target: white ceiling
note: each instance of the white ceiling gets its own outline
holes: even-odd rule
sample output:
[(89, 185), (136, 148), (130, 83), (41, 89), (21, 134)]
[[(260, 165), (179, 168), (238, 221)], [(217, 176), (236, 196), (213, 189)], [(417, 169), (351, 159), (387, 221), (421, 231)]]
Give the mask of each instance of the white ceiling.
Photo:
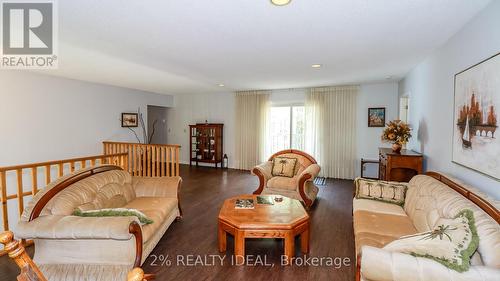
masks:
[[(392, 0), (293, 0), (289, 6), (279, 7), (271, 5), (269, 0), (104, 0), (59, 0), (59, 69), (47, 73), (72, 78), (162, 93), (199, 93), (221, 91), (217, 84), (224, 83), (227, 90), (293, 88), (386, 80), (387, 75), (397, 80), (444, 42), (488, 4), (489, 0), (416, 0), (412, 1)], [(311, 64), (323, 64), (322, 69), (312, 69)]]

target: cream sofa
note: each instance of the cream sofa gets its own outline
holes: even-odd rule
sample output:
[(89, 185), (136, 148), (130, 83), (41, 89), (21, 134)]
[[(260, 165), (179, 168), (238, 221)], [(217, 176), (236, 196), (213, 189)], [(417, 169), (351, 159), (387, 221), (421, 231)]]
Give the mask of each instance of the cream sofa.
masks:
[[(34, 239), (35, 243), (34, 261), (49, 280), (125, 280), (127, 271), (142, 264), (157, 244), (173, 221), (181, 216), (178, 196), (178, 192), (182, 179), (178, 177), (147, 178), (135, 177), (115, 166), (108, 165), (79, 171), (59, 179), (37, 193), (25, 209), (16, 232), (17, 238)], [(93, 210), (105, 208), (125, 208), (138, 209), (155, 222), (141, 226), (137, 217), (79, 217), (71, 215), (77, 207), (82, 210)]]
[[(365, 199), (353, 199), (353, 215), (356, 252), (358, 256), (357, 267), (357, 280), (386, 281), (392, 280), (415, 281), (465, 280), (469, 281), (480, 280), (500, 280), (500, 234), (498, 202), (482, 198), (462, 185), (446, 177), (436, 173), (429, 173), (433, 176), (421, 175), (415, 176), (408, 185), (404, 207), (383, 202)], [(452, 270), (433, 260), (400, 253), (390, 252), (383, 249), (386, 244), (402, 236), (431, 230), (438, 219), (442, 217), (452, 217), (464, 209), (471, 209), (474, 214), (479, 241), (478, 249), (471, 259), (471, 266), (468, 271), (461, 273)]]
[[(258, 176), (259, 180), (259, 187), (253, 194), (277, 194), (299, 200), (308, 208), (313, 204), (317, 196), (319, 190), (317, 186), (314, 185), (314, 180), (318, 175), (321, 169), (314, 158), (306, 153), (296, 150), (291, 149), (278, 152), (271, 156), (268, 161), (257, 166), (252, 169), (252, 174)], [(289, 177), (273, 176), (272, 174), (273, 160), (276, 156), (297, 159), (297, 163), (294, 172), (294, 176), (290, 178)]]

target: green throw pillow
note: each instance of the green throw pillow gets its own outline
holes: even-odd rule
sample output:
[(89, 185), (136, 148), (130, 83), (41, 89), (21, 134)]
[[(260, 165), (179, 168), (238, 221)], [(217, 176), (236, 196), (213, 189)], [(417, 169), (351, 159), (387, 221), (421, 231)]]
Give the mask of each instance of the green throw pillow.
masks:
[(77, 209), (73, 212), (73, 215), (83, 217), (108, 217), (129, 216), (133, 216), (137, 217), (142, 225), (148, 224), (152, 224), (154, 222), (143, 213), (136, 209), (118, 208), (111, 208), (107, 209), (92, 210), (84, 211)]
[(380, 201), (387, 203), (395, 204), (400, 206), (404, 206), (407, 187), (407, 183), (397, 182), (391, 182), (378, 180), (374, 180), (362, 178), (355, 178), (356, 192), (355, 199), (366, 199)]
[(434, 229), (430, 231), (402, 237), (386, 245), (383, 249), (393, 252), (399, 252), (414, 255), (412, 256), (428, 258), (434, 260), (455, 271), (462, 272), (469, 270), (471, 257), (477, 249), (479, 244), (479, 239), (475, 225), (473, 211), (466, 209), (458, 213), (453, 219), (443, 218), (438, 220)]

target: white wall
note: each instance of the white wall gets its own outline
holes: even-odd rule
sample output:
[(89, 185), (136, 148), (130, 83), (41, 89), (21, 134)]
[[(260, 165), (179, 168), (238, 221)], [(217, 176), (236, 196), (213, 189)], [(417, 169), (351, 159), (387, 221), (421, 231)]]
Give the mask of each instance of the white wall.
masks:
[(459, 72), (499, 52), (500, 44), (500, 1), (492, 1), (479, 15), (466, 25), (446, 43), (423, 62), (414, 68), (400, 83), (400, 93), (410, 93), (410, 122), (415, 129), (417, 137), (413, 138), (410, 144), (412, 148), (422, 151), (425, 155), (425, 169), (448, 173), (490, 194), (496, 198), (500, 198), (500, 182), (451, 162), (453, 122), (454, 84), (454, 75)]
[(2, 71), (0, 75), (0, 148), (0, 166), (43, 161), (98, 154), (102, 153), (102, 140), (136, 141), (133, 135), (127, 128), (121, 128), (120, 118), (122, 112), (136, 112), (139, 106), (147, 121), (147, 105), (157, 105), (170, 107), (173, 103), (173, 97), (168, 95), (154, 94), (137, 90), (128, 89), (26, 72)]
[(233, 93), (225, 92), (224, 93), (208, 94), (175, 95), (174, 100), (174, 107), (168, 110), (167, 122), (168, 126), (168, 139), (170, 143), (181, 144), (181, 150), (180, 161), (185, 164), (189, 163), (189, 124), (204, 123), (206, 119), (209, 123), (224, 123), (223, 152), (228, 155), (229, 161), (229, 167), (233, 167), (234, 154), (235, 126), (235, 98)]
[[(168, 136), (169, 142), (181, 144), (181, 163), (189, 163), (189, 136), (188, 125), (208, 121), (212, 123), (224, 123), (224, 152), (229, 156), (229, 167), (234, 167), (233, 162), (235, 154), (235, 98), (233, 93), (226, 92), (215, 94), (205, 94), (175, 95), (174, 100), (174, 107), (169, 110), (167, 120), (169, 131)], [(395, 81), (387, 83), (369, 84), (361, 85), (358, 98), (357, 113), (358, 124), (357, 129), (357, 136), (358, 158), (378, 158), (378, 147), (385, 145), (381, 143), (380, 136), (383, 128), (367, 128), (367, 115), (368, 107), (386, 107), (386, 120), (396, 119), (398, 114), (398, 85)], [(296, 103), (303, 103), (305, 98), (304, 89), (294, 90), (274, 90), (270, 98), (273, 105)]]
[[(135, 112), (140, 107), (147, 121), (147, 105), (173, 106), (173, 96), (154, 94), (141, 91), (54, 77), (28, 72), (1, 71), (0, 76), (0, 166), (4, 166), (102, 154), (102, 140), (135, 141), (133, 134), (127, 128), (121, 128), (121, 112)], [(15, 232), (18, 216), (18, 207), (17, 200), (8, 200), (10, 229)], [(15, 194), (17, 190), (14, 173), (7, 174), (8, 194)], [(31, 179), (26, 172), (23, 176), (25, 192), (31, 189)], [(43, 188), (43, 182), (39, 179), (38, 186)], [(31, 199), (28, 195), (25, 199), (25, 204)]]
[[(383, 127), (368, 127), (368, 108), (373, 107), (386, 107), (386, 122), (393, 120), (398, 118), (399, 111), (398, 106), (398, 82), (386, 82), (388, 83), (361, 84), (357, 102), (357, 154), (358, 156), (357, 175), (360, 175), (360, 159), (363, 158), (378, 160), (378, 147), (389, 147), (390, 145), (381, 141)], [(366, 176), (377, 176), (377, 172), (378, 166), (374, 165), (366, 165)]]

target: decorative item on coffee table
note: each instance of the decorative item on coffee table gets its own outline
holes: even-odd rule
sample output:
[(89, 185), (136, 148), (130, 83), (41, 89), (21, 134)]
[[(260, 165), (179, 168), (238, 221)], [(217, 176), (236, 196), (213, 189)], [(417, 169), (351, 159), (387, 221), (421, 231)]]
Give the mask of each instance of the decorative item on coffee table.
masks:
[(400, 120), (394, 120), (389, 122), (383, 132), (382, 136), (382, 140), (387, 142), (391, 142), (393, 143), (392, 147), (393, 151), (397, 153), (401, 151), (403, 145), (407, 143), (411, 137), (411, 129), (408, 124)]

